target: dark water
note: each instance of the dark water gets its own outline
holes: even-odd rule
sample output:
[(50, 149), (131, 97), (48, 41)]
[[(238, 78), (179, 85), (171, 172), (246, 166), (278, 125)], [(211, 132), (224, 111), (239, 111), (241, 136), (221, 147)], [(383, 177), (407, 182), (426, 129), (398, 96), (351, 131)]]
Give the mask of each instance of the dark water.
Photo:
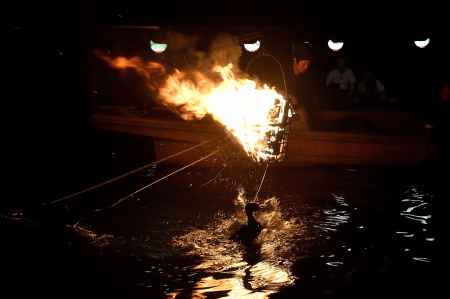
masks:
[(19, 296), (29, 292), (59, 297), (100, 296), (136, 298), (313, 298), (402, 296), (407, 297), (433, 297), (435, 271), (436, 231), (433, 215), (436, 192), (423, 168), (405, 169), (373, 169), (337, 167), (290, 169), (271, 167), (257, 201), (262, 208), (255, 217), (265, 227), (253, 246), (247, 247), (229, 240), (229, 236), (245, 221), (243, 207), (247, 201), (252, 200), (265, 167), (258, 166), (242, 168), (222, 167), (223, 157), (216, 157), (216, 168), (200, 167), (186, 171), (152, 187), (119, 206), (96, 213), (96, 209), (107, 206), (126, 194), (174, 169), (172, 165), (162, 165), (103, 190), (54, 207), (34, 209), (10, 208), (2, 212), (2, 222), (7, 229), (5, 237), (8, 284)]

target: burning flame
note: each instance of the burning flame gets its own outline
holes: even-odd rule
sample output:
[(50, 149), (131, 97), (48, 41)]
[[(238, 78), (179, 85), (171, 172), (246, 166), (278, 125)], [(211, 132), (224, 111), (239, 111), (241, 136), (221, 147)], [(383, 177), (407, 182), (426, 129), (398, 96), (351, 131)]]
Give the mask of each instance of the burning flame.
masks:
[(158, 92), (158, 96), (164, 105), (178, 113), (185, 120), (201, 119), (207, 115), (211, 115), (214, 120), (223, 125), (251, 158), (258, 162), (270, 160), (275, 154), (268, 145), (268, 141), (275, 141), (273, 135), (279, 130), (275, 125), (281, 122), (280, 115), (286, 101), (284, 97), (273, 88), (245, 77), (239, 73), (234, 64), (216, 65), (208, 72), (192, 71), (187, 72), (176, 70), (170, 74), (162, 81), (155, 80), (167, 71), (161, 64), (154, 62), (144, 62), (136, 57), (130, 59), (119, 57), (114, 59), (101, 55), (99, 56), (115, 68), (132, 68), (145, 77), (151, 90)]
[(285, 101), (284, 97), (273, 88), (266, 85), (259, 85), (256, 81), (245, 78), (237, 78), (232, 63), (225, 66), (214, 66), (213, 73), (220, 75), (220, 80), (216, 81), (199, 72), (194, 72), (191, 80), (186, 72), (177, 71), (168, 77), (165, 83), (159, 90), (159, 94), (165, 105), (176, 108), (182, 118), (187, 120), (200, 119), (207, 115), (211, 115), (213, 119), (221, 124), (234, 136), (249, 156), (258, 161), (268, 160), (271, 153), (267, 151), (267, 135), (273, 129), (272, 125), (276, 120), (274, 113), (278, 103)]
[(160, 82), (161, 77), (166, 73), (166, 69), (162, 64), (155, 62), (151, 61), (145, 62), (141, 58), (137, 57), (128, 58), (120, 56), (115, 58), (112, 58), (98, 51), (93, 52), (100, 58), (109, 64), (112, 68), (121, 69), (132, 69), (142, 76), (147, 80), (147, 84), (148, 88), (152, 91), (156, 91)]

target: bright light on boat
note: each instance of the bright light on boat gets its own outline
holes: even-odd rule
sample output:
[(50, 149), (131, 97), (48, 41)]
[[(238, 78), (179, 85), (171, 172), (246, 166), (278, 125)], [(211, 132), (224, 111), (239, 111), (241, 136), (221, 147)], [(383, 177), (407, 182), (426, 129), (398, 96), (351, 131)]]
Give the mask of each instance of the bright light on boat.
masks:
[(342, 49), (344, 44), (344, 42), (334, 42), (331, 40), (328, 41), (328, 46), (331, 50), (336, 51), (338, 51)]
[(244, 43), (244, 47), (247, 51), (251, 52), (255, 52), (256, 51), (260, 48), (260, 44), (261, 44), (259, 40), (255, 41), (257, 42), (251, 43)]
[(430, 39), (428, 38), (424, 40), (422, 40), (414, 41), (414, 44), (419, 48), (424, 48), (429, 45)]
[(156, 53), (160, 53), (164, 52), (167, 48), (168, 45), (165, 43), (157, 43), (151, 40), (150, 43), (150, 47), (152, 51)]

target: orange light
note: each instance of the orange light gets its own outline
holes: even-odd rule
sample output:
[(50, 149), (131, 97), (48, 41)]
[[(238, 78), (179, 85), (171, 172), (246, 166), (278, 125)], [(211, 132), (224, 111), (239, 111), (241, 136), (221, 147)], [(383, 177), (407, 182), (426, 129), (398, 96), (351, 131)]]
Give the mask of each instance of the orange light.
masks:
[(215, 66), (212, 72), (220, 76), (220, 80), (216, 81), (199, 72), (188, 73), (177, 71), (168, 77), (165, 83), (160, 89), (160, 95), (164, 104), (175, 109), (184, 120), (202, 119), (206, 114), (210, 115), (227, 129), (240, 144), (248, 155), (256, 161), (268, 161), (272, 156), (268, 148), (266, 137), (273, 129), (272, 124), (279, 120), (274, 118), (274, 108), (281, 106), (286, 102), (285, 98), (273, 88), (244, 77), (240, 77), (235, 72), (232, 63), (225, 66)]
[[(158, 97), (163, 104), (186, 120), (197, 120), (209, 115), (226, 129), (242, 147), (249, 157), (258, 162), (282, 159), (285, 145), (282, 141), (286, 133), (286, 127), (279, 126), (294, 115), (285, 97), (277, 92), (274, 88), (250, 79), (238, 71), (231, 63), (227, 65), (216, 65), (204, 72), (196, 71), (187, 72), (176, 70), (167, 76), (165, 68), (161, 64), (154, 62), (146, 62), (137, 57), (130, 58), (118, 57), (114, 59), (100, 53), (96, 54), (115, 68), (131, 68), (146, 78), (147, 85), (150, 90), (158, 93)], [(277, 148), (275, 144), (281, 145)]]

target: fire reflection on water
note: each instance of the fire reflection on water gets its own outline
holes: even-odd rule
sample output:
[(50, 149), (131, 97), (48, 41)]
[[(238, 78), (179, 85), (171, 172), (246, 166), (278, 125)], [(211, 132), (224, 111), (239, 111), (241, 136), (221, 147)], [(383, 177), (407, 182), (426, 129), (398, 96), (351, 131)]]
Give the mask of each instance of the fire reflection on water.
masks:
[(247, 200), (242, 189), (235, 201), (235, 210), (233, 214), (218, 213), (213, 221), (205, 228), (195, 228), (184, 234), (176, 237), (171, 241), (172, 246), (185, 251), (187, 255), (200, 257), (202, 261), (195, 269), (208, 273), (187, 290), (178, 289), (168, 294), (168, 298), (176, 298), (181, 295), (185, 296), (187, 291), (193, 298), (206, 298), (208, 294), (220, 294), (220, 298), (265, 298), (282, 287), (294, 283), (295, 278), (290, 271), (290, 267), (294, 261), (292, 259), (295, 241), (303, 232), (303, 227), (298, 219), (286, 217), (280, 209), (278, 199), (274, 197), (267, 199), (259, 199), (257, 203), (263, 208), (255, 216), (258, 222), (263, 226), (263, 230), (255, 241), (253, 246), (245, 246), (230, 240), (230, 235), (247, 220), (244, 211)]

